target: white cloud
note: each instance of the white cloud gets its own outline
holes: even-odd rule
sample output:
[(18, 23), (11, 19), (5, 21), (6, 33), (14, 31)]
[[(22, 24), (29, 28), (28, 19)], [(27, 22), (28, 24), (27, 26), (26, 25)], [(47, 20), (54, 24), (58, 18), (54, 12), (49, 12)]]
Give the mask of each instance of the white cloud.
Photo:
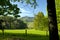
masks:
[(24, 13), (30, 13), (30, 11), (28, 11), (22, 8), (20, 8), (21, 12)]
[(19, 14), (21, 17), (27, 16), (32, 17), (33, 17), (33, 13), (32, 15), (31, 11), (29, 11), (23, 8), (20, 8), (20, 11), (23, 13)]

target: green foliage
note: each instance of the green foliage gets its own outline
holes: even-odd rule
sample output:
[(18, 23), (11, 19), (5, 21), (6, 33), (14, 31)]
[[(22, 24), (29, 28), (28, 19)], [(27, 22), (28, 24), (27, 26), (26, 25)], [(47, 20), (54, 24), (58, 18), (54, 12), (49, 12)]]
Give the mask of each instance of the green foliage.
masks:
[(32, 8), (33, 7), (36, 8), (37, 4), (36, 0), (11, 0), (11, 2), (16, 2), (17, 1), (23, 3), (25, 2), (26, 4), (30, 4)]
[(35, 25), (34, 26), (38, 28), (36, 29), (40, 29), (43, 23), (43, 20), (44, 16), (42, 12), (37, 12), (39, 13), (35, 16), (34, 23)]
[(44, 30), (42, 29), (48, 27), (48, 18), (45, 18), (44, 14), (41, 12), (37, 12), (39, 13), (35, 16), (34, 21), (34, 25), (35, 29), (39, 29)]
[(23, 21), (18, 19), (17, 22), (19, 24), (16, 25), (16, 29), (23, 29), (27, 28), (27, 24), (23, 22)]
[(60, 25), (59, 27), (60, 23), (60, 0), (55, 0), (56, 4), (55, 2), (56, 6), (56, 10), (57, 20), (58, 25), (57, 23), (58, 27), (58, 30), (60, 30)]
[[(2, 0), (4, 1), (0, 0), (0, 16), (4, 16), (1, 18), (5, 20), (4, 21), (6, 25), (4, 25), (4, 28), (10, 29), (11, 27), (12, 22), (11, 24), (12, 20), (12, 18), (10, 17), (6, 17), (10, 15), (11, 15), (15, 17), (16, 18), (21, 16), (17, 14), (21, 13), (19, 11), (21, 10), (16, 6), (18, 5), (14, 4), (12, 5), (10, 1), (11, 0)], [(2, 28), (3, 28), (3, 27), (2, 26)]]
[(57, 22), (60, 23), (60, 0), (56, 0), (56, 10), (57, 18)]
[(14, 18), (16, 17), (6, 16), (2, 17), (4, 16), (0, 17), (0, 19), (3, 19), (4, 21), (4, 23), (2, 24), (4, 27), (4, 29), (23, 29), (27, 28), (27, 24), (22, 21), (22, 20)]
[[(2, 0), (0, 1), (0, 15), (2, 15), (2, 16), (12, 15), (16, 17), (20, 17), (20, 16), (18, 16), (19, 12), (20, 9), (17, 6), (16, 4), (13, 4), (13, 5), (10, 2), (9, 0), (4, 0), (3, 2)], [(17, 15), (17, 16), (16, 15)]]

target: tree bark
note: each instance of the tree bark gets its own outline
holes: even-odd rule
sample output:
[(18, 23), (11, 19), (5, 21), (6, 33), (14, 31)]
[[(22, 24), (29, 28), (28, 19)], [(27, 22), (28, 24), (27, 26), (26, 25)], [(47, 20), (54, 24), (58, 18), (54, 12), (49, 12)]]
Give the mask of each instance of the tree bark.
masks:
[(57, 22), (56, 13), (55, 4), (55, 0), (47, 0), (47, 5), (48, 13), (49, 25), (49, 37), (50, 39), (48, 40), (59, 40), (58, 31)]

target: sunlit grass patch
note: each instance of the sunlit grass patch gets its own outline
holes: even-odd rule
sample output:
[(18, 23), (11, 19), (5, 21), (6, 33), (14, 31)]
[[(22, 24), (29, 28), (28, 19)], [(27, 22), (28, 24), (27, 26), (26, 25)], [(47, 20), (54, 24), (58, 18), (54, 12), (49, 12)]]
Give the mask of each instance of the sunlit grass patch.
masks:
[(4, 30), (5, 33), (25, 33), (25, 30)]
[(48, 35), (48, 31), (46, 31), (36, 30), (32, 29), (31, 31), (31, 29), (27, 31), (28, 34), (32, 34), (43, 35)]
[[(31, 34), (42, 35), (49, 35), (48, 31), (44, 31), (31, 29), (27, 29), (27, 34)], [(5, 33), (14, 33), (14, 34), (18, 33), (19, 35), (19, 33), (22, 34), (20, 33), (25, 34), (26, 33), (26, 29), (21, 29), (23, 30), (4, 30)], [(0, 29), (0, 31), (1, 31), (1, 30)]]

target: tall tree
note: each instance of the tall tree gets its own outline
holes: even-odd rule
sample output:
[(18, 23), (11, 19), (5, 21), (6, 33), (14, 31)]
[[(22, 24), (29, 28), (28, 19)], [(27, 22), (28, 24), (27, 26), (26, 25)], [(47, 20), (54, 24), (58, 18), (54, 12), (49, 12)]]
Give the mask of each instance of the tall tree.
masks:
[(0, 21), (0, 28), (2, 31), (3, 36), (2, 34), (3, 37), (4, 35), (4, 29), (2, 25), (3, 20), (1, 18)]
[[(9, 0), (0, 0), (0, 15), (4, 16), (4, 17), (8, 15), (13, 15), (15, 17), (19, 17), (19, 14), (18, 16), (19, 12), (19, 7), (18, 9), (17, 5), (12, 5)], [(4, 27), (0, 26), (3, 34), (4, 34)], [(5, 23), (6, 23), (5, 17), (4, 19)]]
[(49, 25), (49, 34), (50, 40), (59, 40), (58, 33), (57, 23), (56, 14), (55, 4), (55, 0), (47, 0), (47, 3), (48, 13)]
[(38, 12), (38, 13), (39, 14), (35, 15), (34, 22), (34, 27), (37, 29), (43, 29), (44, 25), (44, 14), (42, 12)]

